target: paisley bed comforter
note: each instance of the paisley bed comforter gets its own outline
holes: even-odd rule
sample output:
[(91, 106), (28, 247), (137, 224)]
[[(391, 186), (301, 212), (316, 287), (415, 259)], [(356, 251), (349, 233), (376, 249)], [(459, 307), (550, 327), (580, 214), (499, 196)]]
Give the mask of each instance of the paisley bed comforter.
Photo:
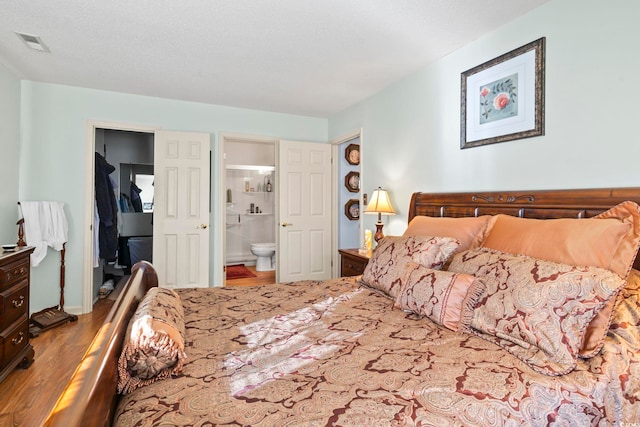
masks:
[(321, 282), (307, 281), (250, 288), (186, 289), (178, 291), (184, 305), (186, 329), (185, 342), (186, 360), (183, 373), (141, 388), (121, 398), (114, 425), (130, 427), (155, 425), (226, 426), (534, 426), (640, 426), (640, 290), (627, 287), (602, 351), (593, 358), (580, 361), (574, 371), (557, 377), (539, 374), (501, 348), (473, 334), (453, 332), (426, 319), (393, 308), (392, 300), (359, 284), (358, 278), (342, 278)]

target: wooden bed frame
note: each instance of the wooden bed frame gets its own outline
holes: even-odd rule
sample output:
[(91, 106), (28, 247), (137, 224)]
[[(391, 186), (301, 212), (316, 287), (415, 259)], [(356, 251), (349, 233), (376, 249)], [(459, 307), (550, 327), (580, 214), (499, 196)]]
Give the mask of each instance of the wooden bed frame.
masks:
[[(70, 427), (77, 426), (111, 426), (117, 403), (116, 385), (117, 381), (117, 363), (122, 347), (123, 336), (138, 303), (148, 289), (158, 285), (156, 275), (151, 264), (143, 261), (133, 267), (131, 276), (61, 396), (45, 422), (46, 426)], [(408, 220), (418, 215), (454, 217), (475, 216), (500, 213), (529, 218), (549, 219), (554, 218), (585, 218), (592, 217), (624, 201), (630, 200), (640, 204), (640, 187), (628, 188), (524, 191), (463, 193), (414, 193), (411, 199)], [(637, 257), (634, 267), (638, 268), (640, 264)]]
[(151, 264), (145, 261), (141, 261), (133, 266), (131, 276), (111, 309), (68, 384), (45, 422), (45, 426), (107, 426), (111, 425), (117, 402), (116, 388), (118, 379), (117, 363), (122, 349), (122, 345), (128, 324), (138, 304), (149, 288), (158, 286), (157, 275)]

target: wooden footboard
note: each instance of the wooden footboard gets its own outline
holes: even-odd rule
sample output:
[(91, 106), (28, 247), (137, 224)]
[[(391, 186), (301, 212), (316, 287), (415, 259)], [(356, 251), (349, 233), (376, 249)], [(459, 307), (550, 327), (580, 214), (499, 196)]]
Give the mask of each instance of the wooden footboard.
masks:
[(151, 264), (145, 261), (141, 261), (133, 266), (131, 276), (85, 354), (83, 358), (46, 421), (45, 426), (73, 427), (78, 426), (111, 426), (117, 400), (116, 388), (118, 379), (117, 365), (127, 327), (130, 319), (133, 315), (138, 304), (148, 289), (158, 285), (156, 272)]

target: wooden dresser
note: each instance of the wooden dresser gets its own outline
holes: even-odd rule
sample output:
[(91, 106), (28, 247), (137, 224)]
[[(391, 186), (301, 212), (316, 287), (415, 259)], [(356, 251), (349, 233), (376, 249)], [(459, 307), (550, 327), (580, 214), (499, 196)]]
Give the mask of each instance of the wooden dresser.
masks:
[(34, 351), (29, 341), (29, 303), (30, 281), (30, 255), (35, 249), (29, 246), (13, 252), (3, 252), (0, 248), (0, 343), (1, 347), (0, 360), (0, 381), (4, 380), (9, 373), (18, 366), (26, 369), (33, 363)]

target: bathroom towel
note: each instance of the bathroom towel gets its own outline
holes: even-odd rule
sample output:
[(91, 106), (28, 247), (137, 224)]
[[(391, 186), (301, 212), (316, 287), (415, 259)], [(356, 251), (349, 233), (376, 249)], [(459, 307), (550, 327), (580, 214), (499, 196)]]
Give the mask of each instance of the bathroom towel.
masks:
[(68, 239), (68, 225), (64, 211), (64, 203), (52, 201), (20, 201), (24, 222), (25, 236), (27, 245), (35, 247), (34, 251), (31, 255), (31, 266), (37, 267), (47, 254), (47, 247), (50, 247), (57, 251), (61, 250)]

